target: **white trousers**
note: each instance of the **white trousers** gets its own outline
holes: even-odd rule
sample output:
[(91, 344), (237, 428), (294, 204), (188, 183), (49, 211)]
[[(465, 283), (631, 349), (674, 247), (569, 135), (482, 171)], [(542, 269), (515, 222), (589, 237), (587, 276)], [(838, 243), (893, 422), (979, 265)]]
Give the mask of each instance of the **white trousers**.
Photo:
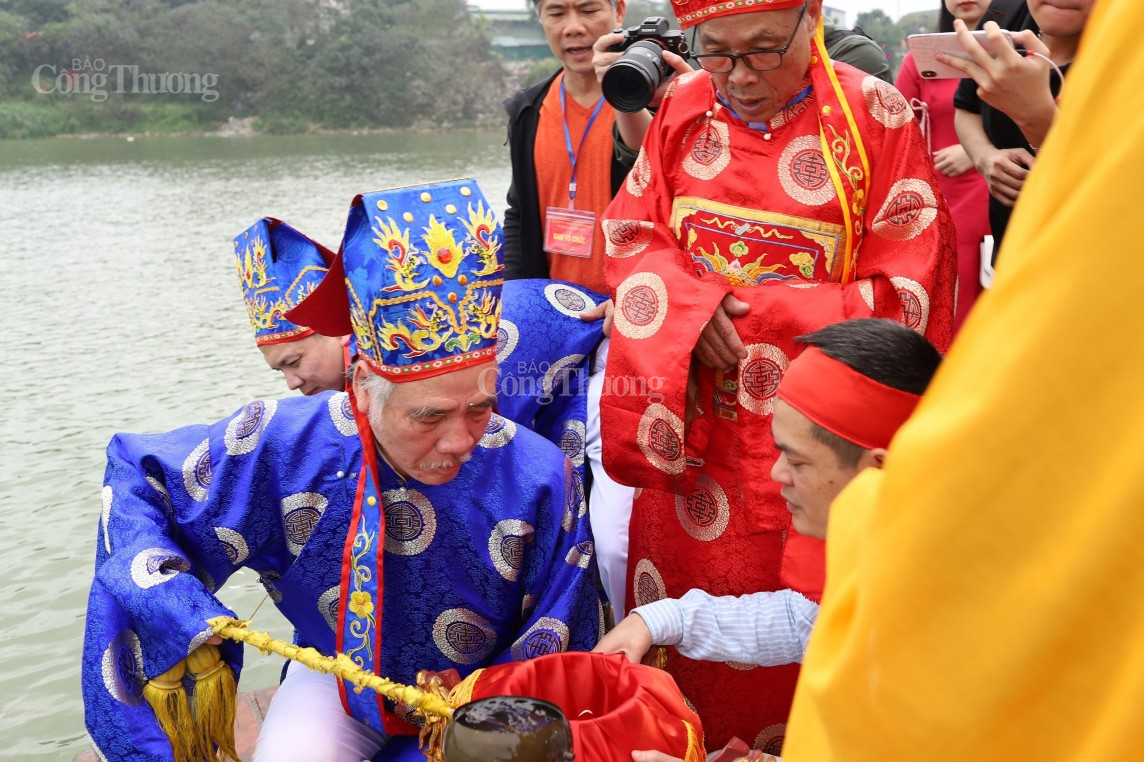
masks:
[(335, 677), (312, 671), (295, 662), (290, 665), (285, 678), (273, 698), (259, 733), (253, 758), (253, 762), (361, 762), (372, 759), (383, 747), (384, 735), (346, 714), (342, 706)]
[(594, 540), (596, 557), (604, 590), (611, 604), (617, 622), (626, 614), (625, 601), (626, 576), (628, 555), (628, 529), (635, 489), (617, 483), (605, 473), (602, 462), (602, 445), (600, 431), (600, 401), (604, 385), (609, 339), (605, 338), (599, 346), (589, 381), (587, 404), (586, 439), (586, 452), (592, 476), (592, 485), (588, 502), (589, 518)]

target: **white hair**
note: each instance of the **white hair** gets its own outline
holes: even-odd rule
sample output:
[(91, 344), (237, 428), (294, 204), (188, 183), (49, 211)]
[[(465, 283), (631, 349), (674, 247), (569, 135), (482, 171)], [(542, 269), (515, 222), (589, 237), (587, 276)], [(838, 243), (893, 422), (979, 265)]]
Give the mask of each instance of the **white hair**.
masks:
[(364, 367), (365, 373), (358, 381), (359, 388), (368, 393), (370, 401), (367, 416), (372, 427), (376, 430), (380, 428), (383, 409), (396, 387), (395, 383)]

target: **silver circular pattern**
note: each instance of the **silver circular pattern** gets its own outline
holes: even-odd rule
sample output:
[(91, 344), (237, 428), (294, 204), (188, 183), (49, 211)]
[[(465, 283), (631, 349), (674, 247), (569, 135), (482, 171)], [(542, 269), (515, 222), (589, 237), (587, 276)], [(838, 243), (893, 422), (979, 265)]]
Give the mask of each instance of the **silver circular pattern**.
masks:
[(103, 535), (105, 549), (107, 553), (111, 554), (111, 543), (108, 528), (113, 500), (113, 491), (110, 485), (105, 485), (101, 492), (101, 498), (102, 504), (100, 522)]
[(675, 495), (676, 516), (685, 532), (695, 539), (704, 542), (709, 542), (719, 538), (725, 531), (729, 523), (730, 513), (729, 502), (722, 487), (706, 473), (701, 473), (697, 480), (695, 489), (687, 496)]
[(809, 206), (820, 206), (830, 202), (837, 197), (836, 189), (822, 152), (821, 138), (817, 135), (807, 135), (792, 139), (783, 151), (777, 164), (778, 179), (785, 192), (793, 199)]
[(519, 341), (519, 329), (513, 322), (502, 316), (498, 328), (496, 347), (496, 361), (499, 365), (505, 362), (515, 349)]
[(551, 306), (559, 312), (569, 317), (578, 318), (583, 312), (596, 308), (596, 303), (585, 292), (564, 283), (553, 283), (545, 286), (544, 293), (545, 297)]
[(352, 403), (347, 392), (339, 392), (330, 396), (327, 403), (329, 414), (336, 429), (344, 436), (356, 436), (358, 432), (353, 415)]
[(238, 566), (249, 557), (249, 548), (243, 536), (235, 530), (224, 527), (214, 527), (214, 531), (218, 539), (223, 546), (232, 565)]
[(875, 76), (867, 76), (862, 80), (861, 87), (869, 113), (881, 124), (889, 129), (899, 129), (914, 120), (913, 111), (906, 99), (895, 87)]
[(254, 450), (274, 415), (278, 404), (276, 400), (254, 401), (247, 404), (227, 425), (224, 437), (227, 454), (235, 456), (248, 454)]
[(930, 310), (930, 299), (924, 287), (916, 281), (902, 276), (894, 276), (889, 279), (896, 290), (902, 306), (902, 315), (901, 322), (908, 327), (923, 335), (927, 329)]
[(103, 653), (101, 661), (101, 670), (105, 688), (114, 699), (130, 706), (139, 706), (143, 703), (142, 690), (146, 681), (141, 645), (137, 635), (131, 630), (125, 629), (118, 632)]
[(422, 493), (413, 489), (398, 489), (384, 492), (382, 498), (384, 506), (385, 528), (384, 552), (400, 556), (412, 556), (420, 554), (428, 548), (434, 539), (437, 527), (435, 510), (430, 500)]
[(204, 440), (185, 458), (182, 468), (183, 484), (190, 497), (197, 502), (203, 502), (207, 500), (211, 479), (211, 466), (209, 448), (209, 438)]
[(320, 595), (317, 601), (317, 609), (331, 629), (336, 632), (338, 625), (338, 621), (341, 591), (340, 585), (328, 589)]
[(153, 547), (139, 552), (131, 561), (130, 572), (133, 581), (140, 589), (149, 589), (173, 579), (180, 573), (190, 571), (191, 565), (187, 559), (168, 549)]
[(594, 554), (594, 545), (592, 541), (587, 540), (579, 543), (570, 548), (565, 558), (565, 562), (572, 566), (587, 570)]
[(512, 651), (514, 660), (521, 661), (567, 650), (569, 640), (569, 629), (565, 623), (552, 617), (541, 617), (532, 627), (513, 644)]
[(506, 581), (515, 582), (523, 565), (527, 545), (531, 542), (535, 529), (530, 523), (517, 519), (503, 519), (495, 525), (488, 539), (488, 552), (495, 569)]
[(666, 588), (662, 576), (650, 560), (645, 558), (637, 562), (633, 576), (633, 599), (635, 603), (632, 608), (648, 604), (667, 597)]
[(738, 397), (739, 406), (752, 413), (765, 416), (773, 413), (775, 394), (782, 377), (788, 369), (790, 361), (784, 352), (776, 346), (764, 343), (746, 345), (747, 357), (739, 362)]
[(437, 618), (433, 627), (433, 639), (440, 652), (451, 660), (460, 664), (468, 665), (482, 662), (491, 654), (496, 645), (496, 632), (487, 621), (475, 613), (465, 608), (453, 608), (442, 612)]
[(558, 446), (572, 462), (574, 466), (578, 467), (583, 465), (585, 457), (586, 426), (584, 421), (572, 419), (564, 422), (564, 429)]
[(646, 339), (655, 335), (662, 325), (667, 315), (669, 302), (666, 285), (660, 275), (650, 272), (639, 272), (631, 275), (622, 282), (617, 290), (614, 313), (613, 312), (614, 326), (623, 336), (633, 339)]
[(288, 550), (295, 556), (299, 555), (328, 504), (328, 500), (320, 493), (312, 492), (302, 492), (287, 496), (280, 502)]
[(189, 643), (186, 652), (187, 656), (206, 643), (215, 634), (209, 626), (194, 636)]
[(544, 395), (548, 396), (563, 388), (568, 377), (575, 373), (575, 365), (579, 363), (585, 358), (585, 354), (571, 354), (557, 360), (550, 365), (541, 380), (540, 387)]
[(660, 471), (674, 475), (682, 473), (687, 465), (684, 448), (684, 430), (683, 421), (674, 413), (661, 403), (652, 403), (646, 409), (639, 422), (637, 434), (637, 443), (648, 462)]
[(493, 413), (478, 445), (486, 449), (496, 449), (504, 447), (512, 441), (516, 434), (517, 428), (515, 422)]

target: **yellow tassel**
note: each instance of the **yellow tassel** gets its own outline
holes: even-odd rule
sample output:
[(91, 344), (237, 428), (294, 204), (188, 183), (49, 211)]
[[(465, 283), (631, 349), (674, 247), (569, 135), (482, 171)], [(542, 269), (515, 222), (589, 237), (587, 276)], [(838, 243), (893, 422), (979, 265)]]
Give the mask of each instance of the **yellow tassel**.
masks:
[(188, 668), (195, 679), (193, 698), (194, 715), (198, 725), (200, 751), (208, 760), (227, 759), (240, 762), (235, 746), (234, 731), (237, 688), (232, 669), (220, 657), (219, 647), (207, 643), (191, 653), (187, 660)]
[(181, 681), (185, 672), (185, 661), (180, 661), (167, 671), (149, 680), (143, 687), (143, 696), (153, 710), (160, 726), (170, 741), (175, 762), (197, 762), (200, 758), (198, 754), (198, 736), (188, 700)]
[[(443, 762), (443, 747), (444, 735), (448, 722), (446, 717), (427, 712), (422, 714), (424, 723), (419, 734), (419, 746), (428, 762)], [(448, 702), (451, 694), (444, 686), (440, 677), (425, 670), (421, 670), (416, 674), (417, 688), (429, 694), (435, 695)]]
[(652, 666), (657, 669), (666, 669), (668, 658), (667, 648), (662, 646), (657, 646), (654, 654)]

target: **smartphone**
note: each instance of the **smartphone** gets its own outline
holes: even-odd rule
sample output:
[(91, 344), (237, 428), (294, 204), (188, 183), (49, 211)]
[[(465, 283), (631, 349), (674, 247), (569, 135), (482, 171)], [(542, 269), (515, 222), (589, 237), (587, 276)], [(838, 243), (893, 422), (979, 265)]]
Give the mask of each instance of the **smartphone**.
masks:
[[(938, 79), (961, 78), (965, 75), (958, 70), (937, 61), (934, 53), (939, 50), (948, 55), (970, 60), (972, 59), (962, 46), (956, 33), (910, 34), (906, 40), (920, 76), (927, 79)], [(984, 30), (970, 32), (986, 52), (995, 57), (996, 53)], [(1009, 44), (1019, 52), (1024, 53), (1024, 47), (1014, 46), (1008, 32), (1003, 32)]]

